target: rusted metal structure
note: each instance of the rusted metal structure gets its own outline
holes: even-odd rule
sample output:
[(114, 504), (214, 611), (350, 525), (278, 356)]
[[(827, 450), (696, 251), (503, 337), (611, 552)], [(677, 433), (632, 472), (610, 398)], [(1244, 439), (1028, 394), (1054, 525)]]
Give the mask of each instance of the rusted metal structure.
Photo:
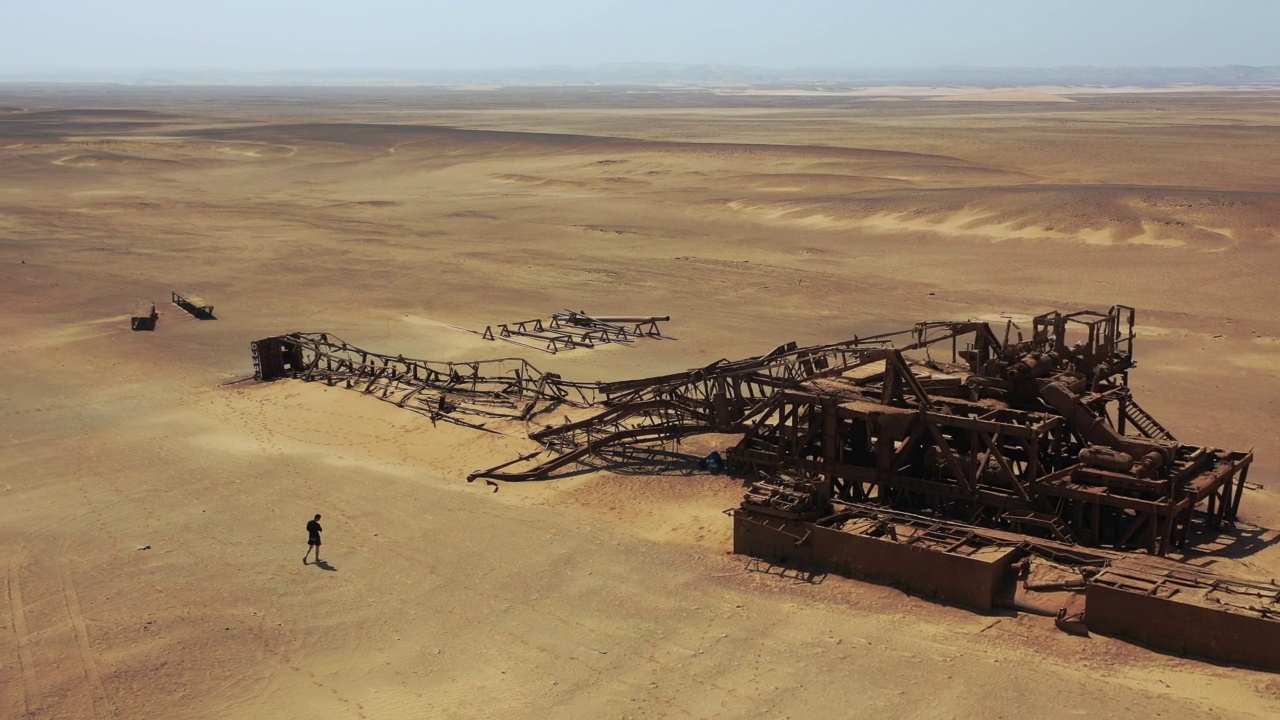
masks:
[(294, 333), (251, 342), (256, 380), (268, 381), (286, 376), (354, 389), (433, 418), (478, 428), (484, 425), (460, 419), (459, 414), (491, 419), (528, 420), (540, 401), (586, 407), (598, 401), (592, 384), (567, 383), (554, 374), (543, 373), (521, 358), (510, 358), (462, 362), (445, 362), (386, 355), (363, 350), (325, 333)]
[(670, 321), (670, 316), (590, 316), (580, 311), (566, 310), (552, 314), (550, 323), (553, 328), (568, 329), (576, 328), (601, 332), (608, 338), (625, 341), (636, 338), (649, 337), (662, 337), (658, 323)]
[[(1057, 615), (1059, 627), (1076, 634), (1092, 632), (1128, 639), (1166, 652), (1280, 671), (1280, 587), (1273, 582), (1234, 578), (1162, 558), (1079, 547), (1056, 541), (902, 512), (877, 504), (836, 501), (824, 511), (784, 509), (777, 503), (786, 493), (750, 493), (734, 511), (734, 552), (781, 565), (842, 574), (894, 585), (925, 597), (986, 612), (1006, 608)], [(1046, 613), (1018, 597), (1024, 589), (1039, 590), (1053, 602)], [(1048, 582), (1033, 579), (1037, 565), (1057, 570)], [(790, 477), (782, 483), (807, 498), (803, 484)]]
[(537, 480), (603, 450), (639, 444), (675, 440), (687, 435), (710, 432), (743, 432), (780, 401), (780, 391), (814, 379), (836, 375), (876, 357), (883, 357), (888, 351), (874, 344), (864, 347), (861, 340), (801, 348), (790, 342), (762, 356), (735, 361), (722, 360), (695, 370), (634, 380), (581, 384), (577, 387), (589, 387), (598, 399), (599, 410), (595, 415), (530, 432), (529, 436), (547, 447), (547, 453), (535, 453), (525, 458), (542, 460), (540, 464), (513, 469), (513, 462), (474, 473), (468, 479), (484, 478), (507, 481)]
[(657, 323), (669, 321), (669, 316), (644, 316), (628, 317), (590, 316), (583, 312), (566, 310), (552, 314), (548, 320), (538, 318), (486, 327), (480, 334), (486, 340), (501, 340), (520, 346), (553, 354), (577, 348), (591, 348), (608, 343), (628, 343), (643, 337), (662, 337)]
[(1130, 559), (1115, 561), (1090, 579), (1086, 587), (1083, 620), (1087, 628), (1101, 634), (1121, 637), (1183, 656), (1200, 657), (1280, 671), (1280, 586), (1267, 582), (1228, 577), (1185, 566), (1155, 566)]
[(131, 315), (131, 330), (136, 331), (154, 331), (158, 315), (154, 302), (144, 302), (138, 304), (133, 311)]
[[(615, 382), (571, 382), (516, 358), (463, 362), (439, 362), (372, 353), (322, 333), (292, 333), (252, 343), (257, 379), (292, 377), (353, 389), (426, 415), (477, 429), (526, 435), (543, 447), (468, 477), (521, 482), (546, 478), (595, 456), (638, 451), (700, 432), (741, 433), (741, 441), (727, 451), (731, 469), (745, 476), (748, 488), (741, 506), (732, 510), (735, 552), (780, 565), (852, 574), (901, 585), (915, 592), (985, 611), (997, 606), (1025, 608), (1004, 596), (1029, 563), (1054, 566), (1070, 580), (1022, 584), (1074, 593), (1058, 613), (1062, 628), (1124, 636), (1166, 650), (1280, 670), (1280, 588), (1270, 583), (1228, 578), (1156, 557), (1188, 544), (1197, 528), (1214, 531), (1236, 519), (1253, 454), (1183, 443), (1136, 402), (1128, 382), (1133, 363), (1134, 310), (1119, 305), (1105, 312), (1048, 313), (1032, 319), (1028, 338), (1011, 322), (926, 322), (902, 331), (817, 346), (783, 345), (764, 355), (661, 376)], [(604, 319), (570, 313), (551, 319), (587, 338)], [(608, 319), (638, 333), (654, 318)], [(553, 425), (544, 420), (567, 412), (575, 415)]]
[[(1029, 340), (1000, 340), (986, 323), (922, 323), (911, 332), (914, 342), (836, 376), (814, 379), (780, 392), (780, 401), (752, 425), (729, 457), (754, 476), (791, 472), (822, 478), (817, 490), (825, 500), (869, 501), (973, 524), (1000, 527), (1081, 545), (1144, 549), (1157, 555), (1184, 544), (1195, 523), (1216, 527), (1236, 517), (1253, 454), (1180, 443), (1134, 401), (1127, 381), (1133, 362), (1133, 310), (1117, 306), (1108, 312), (1051, 313), (1035, 318)], [(928, 351), (943, 342), (951, 345), (950, 361), (935, 360)], [(924, 359), (909, 359), (910, 351), (927, 353)]]
[[(562, 406), (578, 408), (580, 417), (527, 432), (545, 449), (473, 474), (470, 479), (538, 480), (602, 451), (667, 441), (702, 432), (743, 432), (743, 440), (728, 453), (731, 466), (751, 478), (796, 474), (814, 478), (815, 503), (866, 502), (1088, 546), (1144, 549), (1155, 555), (1183, 545), (1195, 525), (1215, 527), (1236, 517), (1253, 454), (1180, 443), (1133, 399), (1128, 380), (1133, 361), (1133, 309), (1117, 305), (1106, 312), (1047, 313), (1034, 319), (1027, 339), (1008, 322), (1000, 334), (986, 322), (925, 322), (907, 330), (818, 346), (783, 345), (764, 355), (661, 376), (617, 382), (571, 382), (516, 359), (446, 363), (370, 353), (324, 334), (297, 333), (254, 342), (256, 376), (264, 380), (287, 375), (353, 388), (440, 419), (476, 427), (493, 423), (461, 420), (460, 415), (531, 422)], [(565, 323), (599, 321), (577, 313), (560, 318)]]
[(181, 308), (198, 319), (205, 320), (216, 319), (213, 313), (214, 307), (199, 296), (185, 292), (181, 294), (177, 292), (171, 292), (172, 300), (173, 304)]

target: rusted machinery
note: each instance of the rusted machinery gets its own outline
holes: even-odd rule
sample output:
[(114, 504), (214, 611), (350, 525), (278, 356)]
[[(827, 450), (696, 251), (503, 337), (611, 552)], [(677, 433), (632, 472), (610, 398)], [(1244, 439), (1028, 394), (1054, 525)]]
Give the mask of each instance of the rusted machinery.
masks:
[(842, 375), (811, 380), (783, 391), (777, 405), (753, 424), (729, 457), (753, 474), (800, 473), (819, 478), (819, 500), (873, 501), (898, 508), (1090, 546), (1141, 547), (1156, 555), (1183, 544), (1196, 522), (1215, 527), (1236, 517), (1253, 454), (1180, 443), (1135, 402), (1127, 382), (1132, 367), (1133, 310), (1118, 306), (1107, 313), (1051, 313), (1034, 318), (1031, 339), (1000, 342), (986, 323), (926, 323), (917, 326), (909, 350), (926, 351), (940, 342), (951, 342), (950, 363), (930, 358), (911, 360), (899, 349)]
[[(870, 577), (985, 611), (1005, 602), (1011, 580), (1023, 576), (1023, 587), (1063, 591), (1060, 628), (1125, 636), (1172, 651), (1280, 669), (1280, 586), (1225, 577), (1158, 557), (1188, 544), (1196, 529), (1216, 530), (1236, 519), (1253, 454), (1182, 443), (1134, 400), (1128, 381), (1133, 361), (1134, 310), (1120, 305), (1103, 312), (1048, 313), (1032, 319), (1028, 338), (1011, 321), (996, 329), (984, 322), (926, 322), (902, 331), (803, 348), (791, 342), (759, 357), (719, 362), (685, 372), (618, 382), (571, 382), (519, 359), (443, 363), (367, 352), (324, 334), (292, 333), (252, 343), (256, 378), (294, 377), (354, 389), (423, 414), (476, 429), (526, 435), (543, 447), (468, 477), (519, 482), (549, 477), (591, 457), (648, 448), (699, 432), (741, 433), (741, 440), (727, 452), (731, 469), (745, 476), (748, 490), (734, 510), (734, 551), (773, 563)], [(553, 425), (541, 422), (564, 413), (576, 415)], [(1027, 568), (1051, 568), (1048, 582)], [(590, 322), (578, 313), (558, 322)]]
[[(517, 432), (555, 408), (574, 407), (580, 416), (527, 433), (545, 449), (470, 476), (509, 481), (540, 479), (602, 451), (662, 442), (702, 432), (741, 432), (742, 441), (728, 453), (731, 467), (765, 483), (788, 474), (812, 479), (813, 505), (821, 509), (834, 500), (877, 503), (913, 512), (1094, 547), (1143, 548), (1155, 555), (1183, 545), (1195, 525), (1214, 527), (1236, 518), (1252, 454), (1180, 443), (1134, 401), (1127, 382), (1132, 360), (1134, 310), (1118, 306), (1106, 312), (1049, 313), (1035, 318), (1026, 340), (1008, 323), (1002, 338), (984, 322), (927, 322), (903, 331), (819, 346), (784, 345), (765, 355), (667, 375), (620, 382), (571, 382), (517, 359), (443, 363), (370, 353), (322, 334), (291, 334), (253, 343), (257, 377), (265, 380), (287, 375), (350, 387), (440, 419), (493, 430), (493, 423), (464, 421), (459, 416), (520, 421)], [(942, 360), (933, 353), (950, 346)]]
[[(986, 323), (922, 323), (910, 333), (912, 342), (862, 366), (782, 390), (776, 403), (749, 427), (729, 457), (752, 479), (741, 505), (733, 511), (735, 552), (786, 566), (838, 572), (896, 584), (918, 593), (986, 611), (998, 605), (1027, 610), (1016, 598), (1020, 589), (1053, 588), (1059, 627), (1069, 632), (1117, 635), (1173, 652), (1280, 671), (1280, 586), (1270, 582), (1227, 577), (1155, 556), (1186, 545), (1195, 526), (1216, 530), (1236, 518), (1253, 454), (1182, 444), (1134, 401), (1127, 382), (1133, 364), (1133, 310), (1116, 306), (1106, 313), (1050, 313), (1034, 318), (1030, 339), (999, 339)], [(1034, 562), (1058, 570), (1059, 579), (1033, 584), (1021, 574)], [(933, 359), (930, 351), (943, 342), (951, 345), (949, 363)], [(1145, 549), (1145, 557), (1117, 551)]]

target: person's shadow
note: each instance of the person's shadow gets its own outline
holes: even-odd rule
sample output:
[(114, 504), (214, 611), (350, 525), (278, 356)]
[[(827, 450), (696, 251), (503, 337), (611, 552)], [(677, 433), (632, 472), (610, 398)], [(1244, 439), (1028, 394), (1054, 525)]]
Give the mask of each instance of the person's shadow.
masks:
[(337, 567), (330, 565), (327, 561), (321, 560), (316, 560), (313, 564), (317, 567), (323, 570), (328, 571), (337, 571)]

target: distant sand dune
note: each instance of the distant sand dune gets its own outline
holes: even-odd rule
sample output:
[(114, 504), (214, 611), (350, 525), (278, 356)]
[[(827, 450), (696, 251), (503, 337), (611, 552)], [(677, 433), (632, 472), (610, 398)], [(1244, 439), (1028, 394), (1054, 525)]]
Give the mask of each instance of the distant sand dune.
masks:
[(156, 170), (181, 167), (182, 163), (174, 160), (132, 157), (105, 153), (84, 153), (54, 159), (51, 164), (71, 167), (122, 170), (141, 170), (145, 169)]
[(1028, 186), (1012, 188), (908, 192), (897, 198), (797, 199), (773, 202), (746, 200), (728, 202), (730, 208), (769, 223), (791, 223), (808, 227), (883, 232), (925, 232), (957, 238), (965, 237), (999, 241), (1020, 239), (1065, 241), (1099, 245), (1140, 244), (1222, 251), (1241, 242), (1274, 242), (1273, 219), (1280, 215), (1280, 197), (1261, 193), (1200, 194), (1195, 192), (1131, 188), (1127, 190), (1065, 187)]
[(1030, 89), (1008, 89), (959, 94), (940, 95), (929, 99), (937, 101), (972, 102), (1022, 102), (1045, 103), (1072, 103), (1076, 101), (1069, 98), (1042, 91)]

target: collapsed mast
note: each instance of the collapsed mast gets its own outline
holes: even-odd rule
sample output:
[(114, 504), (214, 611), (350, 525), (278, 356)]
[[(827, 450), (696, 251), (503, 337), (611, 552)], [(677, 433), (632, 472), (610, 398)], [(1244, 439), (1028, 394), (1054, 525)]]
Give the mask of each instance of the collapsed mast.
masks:
[[(503, 481), (538, 480), (602, 454), (614, 456), (701, 432), (743, 433), (742, 441), (728, 451), (729, 466), (754, 483), (741, 508), (746, 515), (811, 521), (841, 503), (876, 504), (897, 510), (1080, 545), (1163, 554), (1185, 545), (1196, 526), (1215, 529), (1236, 518), (1253, 454), (1183, 443), (1137, 403), (1128, 385), (1133, 359), (1135, 310), (1117, 305), (1107, 311), (1051, 312), (1033, 318), (1028, 339), (1009, 321), (999, 332), (986, 322), (923, 322), (905, 330), (805, 348), (790, 342), (760, 357), (720, 361), (681, 373), (615, 382), (573, 382), (516, 358), (455, 362), (420, 360), (365, 351), (324, 333), (292, 333), (252, 343), (256, 378), (295, 377), (354, 389), (440, 420), (484, 430), (488, 423), (514, 422), (544, 449), (468, 476)], [(567, 406), (591, 415), (535, 429), (527, 427)]]

